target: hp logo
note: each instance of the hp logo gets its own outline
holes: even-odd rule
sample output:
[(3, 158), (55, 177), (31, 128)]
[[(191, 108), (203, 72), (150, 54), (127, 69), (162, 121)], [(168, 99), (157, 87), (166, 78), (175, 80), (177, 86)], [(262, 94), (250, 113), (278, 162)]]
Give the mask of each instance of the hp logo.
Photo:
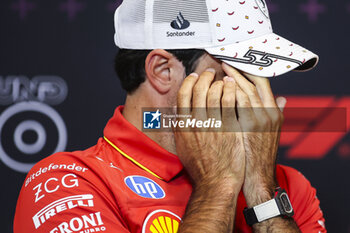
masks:
[(165, 193), (164, 191), (157, 183), (150, 179), (142, 176), (129, 176), (124, 179), (126, 185), (135, 193), (140, 196), (146, 198), (157, 199), (161, 199), (165, 197)]

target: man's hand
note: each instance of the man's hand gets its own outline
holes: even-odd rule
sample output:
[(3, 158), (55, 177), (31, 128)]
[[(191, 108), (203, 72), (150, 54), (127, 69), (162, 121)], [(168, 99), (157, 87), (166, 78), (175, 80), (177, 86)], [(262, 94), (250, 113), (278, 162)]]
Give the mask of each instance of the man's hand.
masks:
[[(231, 78), (226, 77), (223, 81), (217, 81), (212, 84), (216, 73), (213, 69), (209, 69), (198, 77), (198, 75), (193, 74), (186, 78), (178, 94), (178, 115), (190, 114), (195, 118), (203, 120), (210, 118), (214, 118), (222, 121), (223, 127), (219, 130), (215, 132), (210, 132), (203, 130), (182, 130), (178, 128), (174, 130), (177, 153), (185, 168), (193, 184), (193, 190), (192, 195), (187, 207), (179, 232), (231, 232), (233, 228), (237, 199), (244, 180), (245, 170), (245, 159), (242, 134), (236, 117), (235, 106), (236, 101), (235, 96), (236, 86), (235, 81)], [(236, 128), (235, 132), (232, 128)]]
[[(236, 84), (232, 78), (225, 78), (224, 81), (217, 81), (212, 84), (215, 76), (215, 71), (210, 69), (199, 76), (191, 75), (185, 79), (178, 95), (178, 115), (190, 114), (194, 118), (204, 120), (211, 118), (222, 121), (222, 131), (214, 132), (210, 132), (203, 129), (186, 129), (185, 131), (178, 128), (175, 131), (175, 137), (177, 153), (192, 181), (194, 186), (204, 182), (208, 184), (235, 184), (238, 190), (244, 181), (245, 167), (245, 162), (244, 149), (242, 141), (242, 136), (236, 116), (235, 109), (235, 100)], [(237, 132), (232, 132), (235, 126)]]
[[(226, 73), (235, 79), (237, 86), (236, 96), (238, 111), (238, 121), (242, 129), (246, 160), (245, 181), (244, 179), (243, 191), (248, 207), (250, 208), (267, 201), (273, 199), (275, 190), (278, 186), (275, 175), (277, 151), (280, 137), (280, 131), (284, 118), (282, 112), (286, 102), (285, 98), (279, 98), (275, 100), (268, 79), (254, 76), (247, 74), (244, 76), (235, 69), (227, 65), (223, 64), (223, 68)], [(254, 232), (300, 232), (293, 219), (274, 218), (261, 223), (254, 225)]]
[[(230, 66), (224, 65), (224, 71), (236, 79), (237, 85), (237, 98), (239, 122), (243, 132), (244, 146), (246, 154), (246, 175), (243, 190), (247, 200), (248, 208), (269, 200), (273, 198), (275, 188), (278, 186), (276, 182), (275, 175), (276, 158), (281, 127), (283, 122), (283, 115), (274, 98), (268, 79), (254, 76), (246, 74), (246, 78), (236, 70)], [(284, 108), (285, 100), (281, 107)]]

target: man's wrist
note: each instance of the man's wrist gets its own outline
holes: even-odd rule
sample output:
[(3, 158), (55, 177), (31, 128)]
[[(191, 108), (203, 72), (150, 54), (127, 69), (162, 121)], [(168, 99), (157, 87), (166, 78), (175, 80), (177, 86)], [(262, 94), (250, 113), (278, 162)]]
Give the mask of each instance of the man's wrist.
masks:
[(245, 197), (247, 204), (248, 208), (250, 208), (268, 201), (274, 198), (275, 191), (278, 186), (276, 182), (274, 180), (266, 181), (265, 182), (260, 179), (256, 180), (257, 181), (247, 179), (244, 184), (243, 189), (243, 193)]
[(234, 190), (235, 191), (240, 191), (242, 187), (243, 183), (244, 182), (237, 179), (227, 178), (217, 178), (215, 179), (203, 179), (198, 182), (192, 186), (195, 189), (214, 190), (218, 191), (216, 192), (223, 191), (230, 191)]

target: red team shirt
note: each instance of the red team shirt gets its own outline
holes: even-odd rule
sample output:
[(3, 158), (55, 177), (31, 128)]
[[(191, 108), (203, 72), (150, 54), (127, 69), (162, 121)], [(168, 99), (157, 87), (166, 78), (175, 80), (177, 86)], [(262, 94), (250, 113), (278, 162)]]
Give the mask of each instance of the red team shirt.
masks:
[[(69, 233), (74, 232), (85, 233), (96, 232), (125, 233), (130, 232), (173, 233), (177, 231), (191, 194), (192, 187), (180, 161), (177, 156), (165, 150), (137, 129), (122, 116), (123, 106), (117, 108), (114, 116), (108, 123), (104, 131), (105, 137), (100, 139), (96, 145), (84, 151), (68, 152), (57, 153), (36, 164), (29, 173), (24, 183), (18, 200), (14, 222), (14, 233)], [(319, 201), (316, 196), (316, 191), (305, 177), (293, 168), (278, 165), (276, 171), (279, 185), (287, 191), (295, 212), (294, 219), (302, 232), (313, 233), (325, 232), (323, 214), (319, 207)], [(252, 233), (252, 228), (246, 224), (243, 215), (243, 210), (246, 206), (245, 199), (241, 191), (238, 200), (234, 232)]]

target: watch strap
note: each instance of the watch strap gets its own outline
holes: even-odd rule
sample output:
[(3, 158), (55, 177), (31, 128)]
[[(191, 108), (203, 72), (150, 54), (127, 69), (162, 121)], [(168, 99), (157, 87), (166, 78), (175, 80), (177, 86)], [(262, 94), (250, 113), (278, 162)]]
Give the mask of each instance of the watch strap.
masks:
[(245, 208), (243, 212), (246, 220), (247, 224), (251, 226), (256, 223), (265, 221), (266, 220), (274, 217), (281, 216), (285, 216), (290, 217), (294, 215), (294, 211), (287, 194), (284, 190), (279, 187), (276, 190), (275, 196), (273, 199), (253, 207), (254, 208)]
[(261, 222), (274, 217), (281, 215), (281, 213), (279, 209), (275, 199), (273, 199), (261, 204), (254, 207), (253, 208), (255, 212), (256, 217), (259, 223), (260, 222)]
[(244, 209), (244, 214), (247, 224), (251, 226), (256, 223), (261, 222), (274, 217), (281, 215), (275, 199), (266, 202), (249, 209), (247, 208)]
[(248, 225), (251, 226), (256, 223), (258, 222), (258, 221), (253, 208), (245, 208), (243, 211), (245, 219)]

